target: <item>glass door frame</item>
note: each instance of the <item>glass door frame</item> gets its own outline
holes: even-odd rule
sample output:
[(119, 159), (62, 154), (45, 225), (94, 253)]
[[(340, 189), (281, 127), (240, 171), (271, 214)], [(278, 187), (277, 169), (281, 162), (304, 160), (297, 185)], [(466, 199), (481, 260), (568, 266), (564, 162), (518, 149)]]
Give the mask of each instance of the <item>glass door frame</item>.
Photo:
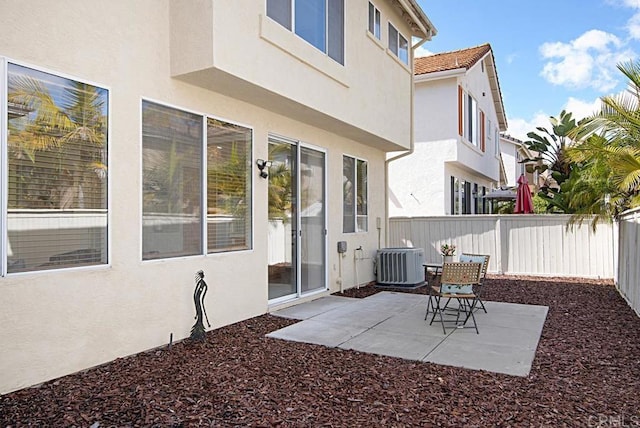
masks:
[[(327, 150), (321, 147), (293, 139), (270, 133), (268, 136), (268, 144), (275, 143), (281, 143), (288, 144), (295, 148), (295, 178), (295, 184), (291, 188), (295, 190), (296, 194), (292, 196), (292, 203), (298, 204), (293, 211), (296, 217), (292, 222), (296, 223), (295, 244), (291, 247), (295, 248), (295, 254), (291, 254), (292, 260), (292, 264), (295, 263), (295, 292), (271, 299), (268, 299), (268, 304), (275, 304), (323, 292), (328, 290), (328, 215), (327, 202), (328, 198), (327, 185), (328, 170), (327, 165)], [(322, 287), (307, 291), (302, 292), (302, 261), (301, 242), (306, 238), (300, 234), (302, 226), (300, 205), (301, 197), (301, 153), (303, 148), (309, 149), (317, 152), (323, 154), (323, 176), (322, 180), (323, 192), (323, 214), (322, 218), (323, 224), (323, 237), (322, 241), (323, 247), (322, 253), (323, 261), (322, 271), (324, 283)], [(266, 286), (269, 287), (269, 279)]]

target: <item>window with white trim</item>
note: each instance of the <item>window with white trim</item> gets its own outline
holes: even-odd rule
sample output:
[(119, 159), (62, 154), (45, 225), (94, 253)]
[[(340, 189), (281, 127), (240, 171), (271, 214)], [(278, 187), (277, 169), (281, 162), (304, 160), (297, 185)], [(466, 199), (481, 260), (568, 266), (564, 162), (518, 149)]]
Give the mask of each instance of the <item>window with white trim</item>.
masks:
[(7, 165), (2, 172), (1, 191), (7, 203), (0, 222), (6, 245), (0, 246), (2, 274), (47, 270), (106, 264), (108, 252), (108, 148), (109, 90), (78, 80), (7, 62), (6, 77), (6, 102), (1, 112), (7, 119), (5, 128), (1, 130), (3, 144), (1, 165)]
[[(143, 260), (186, 256), (225, 251), (251, 249), (251, 161), (252, 129), (145, 100), (142, 104), (143, 154)], [(206, 171), (206, 183), (203, 183), (203, 171)]]
[(391, 52), (401, 60), (404, 64), (408, 64), (408, 42), (406, 38), (390, 23), (389, 23), (388, 27), (389, 39), (388, 47)]
[(472, 214), (473, 201), (472, 198), (475, 197), (472, 193), (472, 183), (469, 181), (461, 180), (454, 176), (450, 176), (451, 190), (451, 214)]
[(368, 231), (368, 187), (367, 183), (368, 169), (368, 163), (366, 161), (345, 155), (343, 157), (343, 233), (364, 232)]
[(373, 35), (379, 40), (381, 39), (381, 15), (379, 10), (369, 1), (368, 14), (368, 31)]
[(485, 151), (485, 116), (483, 111), (479, 108), (476, 100), (466, 91), (459, 86), (459, 128), (459, 133), (470, 143), (484, 151)]
[(344, 0), (267, 0), (266, 4), (267, 10), (267, 16), (293, 32), (340, 64), (344, 64)]

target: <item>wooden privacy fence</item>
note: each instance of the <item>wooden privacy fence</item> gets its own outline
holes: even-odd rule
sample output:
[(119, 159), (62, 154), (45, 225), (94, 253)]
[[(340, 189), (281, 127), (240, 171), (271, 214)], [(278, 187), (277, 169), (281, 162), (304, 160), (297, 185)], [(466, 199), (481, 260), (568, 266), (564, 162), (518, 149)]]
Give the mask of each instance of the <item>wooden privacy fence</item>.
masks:
[(631, 307), (640, 315), (640, 208), (627, 213), (621, 217), (618, 224), (619, 232), (618, 274), (616, 284), (621, 294), (628, 302)]
[[(462, 252), (487, 254), (491, 256), (488, 272), (493, 273), (601, 278), (614, 278), (616, 273), (615, 265), (616, 241), (614, 237), (614, 225), (600, 222), (594, 232), (589, 221), (567, 228), (570, 215), (459, 215), (433, 217), (391, 218), (389, 229), (389, 247), (418, 247), (424, 249), (426, 262), (441, 262), (440, 245), (445, 243), (457, 245), (456, 256)], [(635, 228), (637, 250), (638, 224), (636, 220)], [(635, 256), (636, 264), (638, 255), (636, 249)], [(638, 272), (636, 267), (636, 283)]]

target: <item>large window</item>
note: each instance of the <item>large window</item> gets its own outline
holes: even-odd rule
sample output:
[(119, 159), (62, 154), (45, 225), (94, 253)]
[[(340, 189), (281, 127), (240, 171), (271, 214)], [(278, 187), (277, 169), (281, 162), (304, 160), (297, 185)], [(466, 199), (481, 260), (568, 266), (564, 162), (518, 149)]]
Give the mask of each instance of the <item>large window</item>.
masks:
[(379, 40), (381, 39), (381, 15), (379, 10), (369, 1), (368, 16), (368, 31), (373, 35)]
[(339, 63), (344, 65), (344, 0), (267, 0), (267, 16), (296, 34)]
[(408, 42), (406, 38), (390, 23), (388, 27), (389, 38), (388, 47), (391, 52), (401, 60), (404, 64), (408, 64)]
[(0, 223), (6, 226), (1, 235), (6, 241), (5, 252), (1, 256), (2, 274), (107, 264), (108, 162), (108, 90), (93, 85), (10, 63), (7, 66), (7, 103), (3, 112), (7, 118), (7, 128), (0, 131), (6, 135), (6, 148), (3, 152), (2, 191), (6, 196), (6, 211), (0, 213), (3, 219)]
[(368, 231), (367, 185), (368, 163), (363, 160), (348, 156), (343, 156), (343, 233), (364, 232)]
[[(251, 185), (250, 166), (252, 133), (250, 129), (211, 118), (150, 102), (144, 100), (142, 105), (143, 151), (143, 260), (194, 255), (215, 252), (246, 249), (251, 248)], [(206, 204), (204, 198), (203, 169), (206, 170)], [(206, 125), (206, 138), (202, 131)]]
[(207, 128), (207, 231), (208, 253), (232, 250), (249, 249), (251, 245), (251, 155), (252, 131), (244, 127), (209, 118)]

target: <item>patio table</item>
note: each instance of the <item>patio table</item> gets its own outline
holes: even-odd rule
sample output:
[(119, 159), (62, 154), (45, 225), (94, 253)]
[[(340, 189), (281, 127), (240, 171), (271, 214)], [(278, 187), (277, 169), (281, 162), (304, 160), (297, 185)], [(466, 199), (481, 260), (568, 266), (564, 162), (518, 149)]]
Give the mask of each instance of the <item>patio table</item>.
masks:
[(435, 271), (434, 275), (436, 276), (440, 274), (441, 274), (443, 263), (434, 262), (431, 262), (427, 263), (423, 263), (424, 268), (425, 282), (429, 283), (427, 274), (429, 270), (430, 269), (431, 269)]

